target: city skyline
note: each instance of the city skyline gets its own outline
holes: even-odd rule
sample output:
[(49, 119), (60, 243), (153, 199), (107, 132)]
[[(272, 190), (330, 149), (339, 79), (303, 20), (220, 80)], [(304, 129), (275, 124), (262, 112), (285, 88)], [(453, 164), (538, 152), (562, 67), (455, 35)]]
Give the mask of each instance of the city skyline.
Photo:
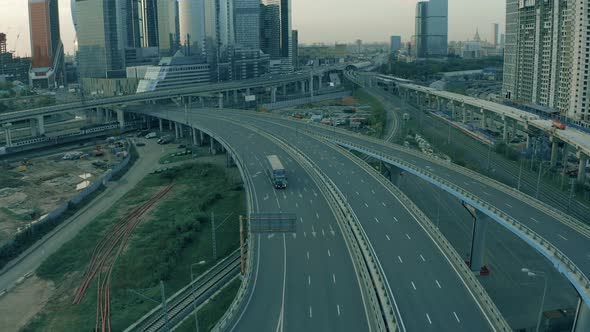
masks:
[[(293, 29), (298, 29), (300, 43), (305, 44), (323, 43), (332, 44), (336, 42), (351, 43), (358, 39), (368, 42), (379, 42), (388, 43), (391, 34), (400, 35), (405, 43), (409, 41), (414, 32), (414, 21), (416, 0), (377, 0), (363, 4), (364, 11), (360, 12), (353, 10), (355, 2), (351, 0), (324, 0), (320, 2), (312, 0), (293, 0)], [(489, 36), (491, 23), (499, 23), (502, 34), (504, 30), (505, 4), (483, 0), (456, 0), (449, 3), (449, 40), (466, 40), (472, 37), (477, 27), (483, 36)], [(27, 1), (11, 0), (0, 0), (0, 5), (13, 14), (0, 22), (0, 31), (7, 34), (9, 51), (15, 50), (18, 55), (30, 55)], [(59, 4), (62, 39), (66, 53), (73, 54), (75, 36), (71, 15), (70, 0), (60, 0)], [(459, 13), (483, 13), (467, 17)], [(355, 20), (356, 24), (347, 24), (350, 20)], [(337, 13), (338, 15), (325, 15), (325, 13)], [(313, 12), (309, 13), (308, 8), (314, 8)], [(17, 42), (18, 33), (20, 37)]]

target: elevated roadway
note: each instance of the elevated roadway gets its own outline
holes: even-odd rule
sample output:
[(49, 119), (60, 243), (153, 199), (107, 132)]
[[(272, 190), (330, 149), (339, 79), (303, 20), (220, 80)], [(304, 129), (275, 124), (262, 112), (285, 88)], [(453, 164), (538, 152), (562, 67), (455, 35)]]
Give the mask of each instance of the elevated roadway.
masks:
[(267, 116), (272, 122), (312, 133), (328, 141), (365, 154), (400, 168), (421, 178), (446, 191), (457, 198), (474, 206), (482, 213), (500, 224), (536, 249), (554, 264), (556, 268), (566, 276), (575, 287), (586, 306), (590, 304), (590, 285), (587, 277), (590, 273), (590, 227), (583, 223), (543, 204), (513, 189), (472, 171), (425, 155), (402, 147), (348, 132), (319, 125), (315, 125), (277, 116)]
[[(247, 132), (240, 130), (234, 121), (248, 123), (260, 129), (281, 137), (290, 142), (307, 155), (322, 169), (348, 198), (349, 203), (357, 216), (369, 238), (387, 279), (387, 286), (395, 299), (396, 307), (401, 318), (401, 331), (494, 331), (490, 321), (476, 300), (470, 289), (465, 286), (467, 282), (452, 263), (446, 252), (439, 247), (416, 219), (420, 217), (407, 206), (407, 202), (401, 201), (397, 198), (397, 194), (381, 184), (376, 176), (372, 175), (350, 156), (322, 141), (262, 118), (243, 116), (231, 111), (200, 110), (189, 113), (190, 122), (207, 128), (218, 127), (226, 134), (247, 137)], [(179, 111), (153, 112), (154, 116), (171, 118), (182, 122), (185, 114)], [(306, 192), (303, 197), (313, 200), (312, 193)], [(249, 144), (250, 149), (260, 150), (260, 147)], [(327, 330), (333, 330), (329, 325)], [(336, 255), (344, 254), (340, 251)]]

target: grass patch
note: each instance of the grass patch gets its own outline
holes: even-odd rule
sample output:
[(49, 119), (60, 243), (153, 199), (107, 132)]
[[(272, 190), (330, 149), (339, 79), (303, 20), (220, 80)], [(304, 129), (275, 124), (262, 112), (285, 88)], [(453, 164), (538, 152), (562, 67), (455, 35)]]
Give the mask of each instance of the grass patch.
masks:
[(33, 220), (29, 217), (31, 216), (26, 216), (19, 214), (14, 213), (13, 211), (5, 207), (0, 207), (0, 211), (1, 211), (8, 216), (14, 219), (21, 221), (29, 221)]
[(191, 153), (184, 155), (177, 156), (176, 154), (186, 151), (183, 149), (179, 149), (178, 151), (172, 152), (167, 154), (159, 159), (159, 164), (166, 164), (184, 161), (187, 160), (193, 159), (193, 153), (195, 153), (195, 158), (196, 156), (196, 152)]
[[(198, 310), (199, 330), (207, 332), (212, 330), (221, 317), (223, 316), (231, 304), (239, 289), (241, 282), (240, 278), (235, 278), (213, 298)], [(174, 331), (181, 332), (191, 332), (195, 331), (195, 325), (194, 316), (192, 316), (185, 321)]]
[[(230, 212), (231, 218), (217, 229), (217, 252), (220, 259), (239, 247), (237, 219), (239, 215), (245, 213), (245, 195), (241, 187), (227, 179), (224, 168), (209, 164), (191, 164), (177, 167), (172, 171), (160, 174), (151, 174), (145, 178), (110, 210), (97, 217), (94, 221), (43, 263), (36, 272), (39, 276), (56, 284), (56, 292), (42, 311), (22, 330), (27, 331), (75, 331), (88, 330), (94, 327), (96, 308), (96, 279), (92, 283), (81, 304), (75, 306), (71, 303), (96, 243), (121, 217), (150, 198), (165, 185), (172, 183), (176, 186), (166, 197), (144, 216), (144, 220), (135, 230), (131, 240), (119, 258), (113, 271), (111, 290), (111, 322), (113, 330), (121, 331), (153, 308), (155, 304), (131, 292), (135, 291), (156, 300), (160, 299), (159, 280), (164, 281), (168, 297), (190, 282), (190, 265), (204, 260), (205, 264), (194, 265), (193, 272), (200, 274), (215, 264), (212, 255), (210, 216), (214, 213), (218, 226)], [(210, 195), (214, 195), (217, 199), (211, 200)]]
[(379, 138), (383, 136), (385, 128), (387, 121), (387, 117), (385, 109), (381, 102), (380, 102), (374, 97), (362, 89), (358, 88), (354, 90), (353, 97), (357, 100), (358, 104), (365, 105), (369, 105), (371, 108), (371, 116), (369, 120), (370, 124), (373, 128), (375, 130), (374, 135)]

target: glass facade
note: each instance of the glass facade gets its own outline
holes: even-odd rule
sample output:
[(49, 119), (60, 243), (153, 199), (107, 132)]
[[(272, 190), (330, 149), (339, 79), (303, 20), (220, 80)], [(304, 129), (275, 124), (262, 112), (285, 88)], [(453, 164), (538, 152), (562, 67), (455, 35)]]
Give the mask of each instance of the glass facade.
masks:
[(179, 8), (179, 19), (180, 41), (182, 47), (185, 55), (203, 55), (205, 51), (204, 42), (205, 44), (205, 29), (204, 22), (205, 18), (204, 13), (204, 0), (181, 0), (178, 2)]
[(431, 1), (418, 2), (416, 8), (415, 34), (414, 38), (415, 48), (415, 54), (417, 58), (440, 57), (445, 57), (448, 53), (448, 0), (429, 0)]
[(32, 85), (44, 88), (53, 87), (56, 81), (63, 84), (63, 46), (61, 42), (60, 35), (58, 4), (58, 0), (29, 0), (29, 21), (31, 40), (31, 46), (32, 60), (30, 77)]
[(234, 11), (235, 33), (235, 43), (243, 48), (253, 49), (255, 50), (261, 48), (260, 43), (260, 9), (261, 11), (260, 0), (234, 0)]
[(171, 55), (178, 49), (179, 42), (178, 19), (178, 2), (175, 0), (158, 0), (157, 3), (158, 37), (158, 44), (160, 49), (160, 53), (162, 56)]
[(292, 46), (291, 11), (291, 0), (263, 0), (261, 6), (261, 32), (260, 37), (261, 49), (273, 59), (288, 59), (288, 62), (292, 62), (293, 49)]

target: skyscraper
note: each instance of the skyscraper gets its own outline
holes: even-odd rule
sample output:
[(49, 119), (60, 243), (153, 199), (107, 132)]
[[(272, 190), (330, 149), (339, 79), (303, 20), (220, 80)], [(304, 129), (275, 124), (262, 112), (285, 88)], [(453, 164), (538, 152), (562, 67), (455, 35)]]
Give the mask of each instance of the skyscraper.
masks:
[(81, 78), (88, 77), (102, 78), (111, 77), (120, 77), (125, 75), (124, 52), (126, 44), (126, 37), (127, 17), (125, 0), (100, 0), (76, 0), (76, 14), (78, 21), (77, 27), (78, 51), (77, 57), (79, 74)]
[(503, 93), (506, 99), (518, 102), (530, 102), (559, 110), (563, 115), (580, 120), (590, 120), (588, 92), (588, 63), (590, 59), (590, 51), (587, 45), (590, 30), (587, 24), (587, 16), (589, 5), (587, 0), (531, 1), (507, 0), (507, 16)]
[(171, 56), (178, 50), (180, 43), (179, 37), (178, 2), (175, 0), (158, 0), (157, 3), (158, 38), (158, 43), (161, 56)]
[(60, 35), (58, 4), (58, 0), (29, 0), (29, 21), (31, 40), (32, 63), (29, 75), (31, 85), (43, 88), (53, 88), (58, 84), (64, 84), (63, 67), (64, 63), (63, 48)]
[(491, 26), (491, 30), (490, 43), (494, 48), (498, 48), (499, 46), (499, 24), (495, 23), (492, 23)]
[(126, 46), (132, 48), (157, 47), (159, 42), (158, 35), (158, 28), (157, 5), (156, 0), (125, 0), (125, 8), (126, 14), (125, 18), (126, 26)]
[(234, 11), (235, 33), (235, 42), (240, 47), (255, 50), (260, 49), (260, 20), (261, 22), (260, 13), (261, 9), (260, 0), (234, 0)]
[[(269, 55), (273, 59), (283, 59), (285, 64), (290, 64), (292, 69), (292, 54), (293, 50), (292, 45), (291, 10), (291, 0), (262, 0), (261, 8), (260, 41), (262, 51)], [(290, 69), (284, 69), (288, 71)]]
[(390, 51), (393, 55), (394, 54), (400, 50), (401, 50), (402, 45), (401, 44), (401, 36), (391, 36), (390, 41)]
[(418, 2), (416, 8), (415, 34), (414, 39), (416, 58), (445, 57), (448, 53), (448, 0), (430, 0)]
[(214, 0), (179, 0), (179, 21), (180, 39), (181, 45), (186, 55), (191, 55), (207, 57), (207, 60), (211, 60), (216, 53), (215, 48), (217, 40), (216, 5)]

